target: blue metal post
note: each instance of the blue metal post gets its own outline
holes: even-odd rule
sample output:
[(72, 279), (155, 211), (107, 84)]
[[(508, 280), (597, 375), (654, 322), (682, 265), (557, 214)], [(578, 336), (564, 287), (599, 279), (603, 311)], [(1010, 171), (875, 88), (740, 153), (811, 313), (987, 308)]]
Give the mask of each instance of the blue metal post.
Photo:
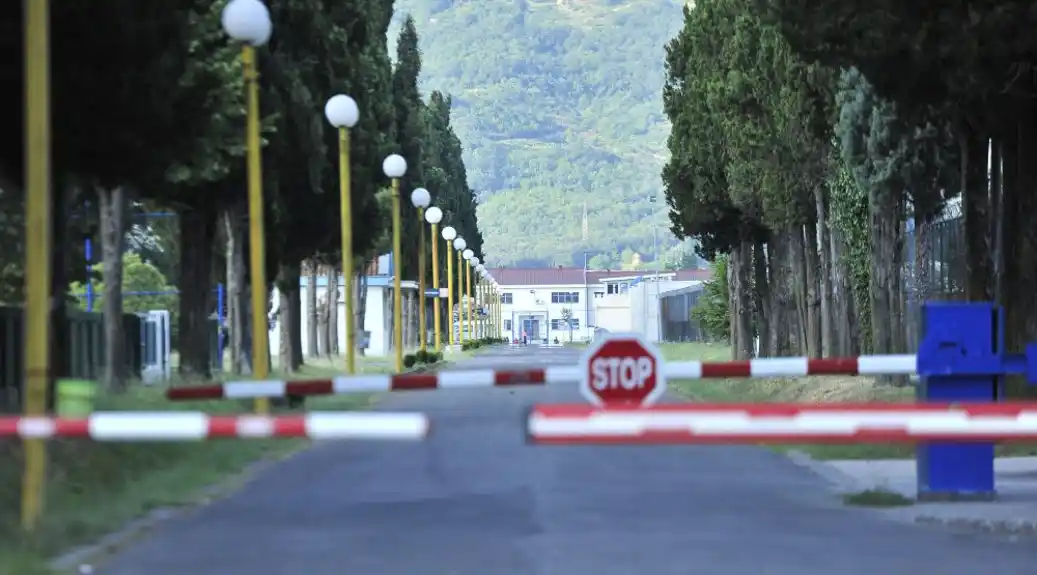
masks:
[[(995, 402), (1000, 396), (1001, 380), (1006, 368), (1003, 356), (1003, 311), (992, 303), (929, 302), (923, 308), (924, 334), (918, 350), (918, 371), (921, 378), (919, 398), (934, 403), (977, 402)], [(917, 496), (920, 501), (961, 500), (989, 500), (996, 497), (994, 473), (994, 445), (990, 443), (928, 443), (917, 447)]]
[(85, 248), (86, 272), (86, 311), (90, 312), (93, 311), (94, 297), (94, 292), (92, 284), (92, 242), (89, 238), (85, 240)]
[(224, 310), (225, 288), (222, 282), (217, 285), (217, 308), (218, 330), (218, 352), (217, 357), (221, 372), (222, 371), (225, 341), (224, 324), (225, 317)]

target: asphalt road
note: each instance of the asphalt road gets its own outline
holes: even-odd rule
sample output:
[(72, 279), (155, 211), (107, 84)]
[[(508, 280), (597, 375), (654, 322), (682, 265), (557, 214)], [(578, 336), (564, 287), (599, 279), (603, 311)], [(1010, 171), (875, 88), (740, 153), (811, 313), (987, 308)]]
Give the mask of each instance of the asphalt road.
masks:
[[(524, 444), (521, 422), (526, 407), (535, 401), (577, 400), (577, 389), (565, 388), (399, 393), (383, 400), (382, 409), (423, 409), (434, 419), (434, 437), (422, 444), (322, 444), (267, 472), (234, 496), (168, 522), (97, 570), (103, 575), (563, 575), (918, 575), (1037, 574), (1037, 546), (1031, 541), (1012, 542), (891, 522), (867, 510), (844, 508), (820, 479), (771, 450), (749, 447), (534, 447)], [(576, 350), (491, 350), (462, 367), (576, 362)]]

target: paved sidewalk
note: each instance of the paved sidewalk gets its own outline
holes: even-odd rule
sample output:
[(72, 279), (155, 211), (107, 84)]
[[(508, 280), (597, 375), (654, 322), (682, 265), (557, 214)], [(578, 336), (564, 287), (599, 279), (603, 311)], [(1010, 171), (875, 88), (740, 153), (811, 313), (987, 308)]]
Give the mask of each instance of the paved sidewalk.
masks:
[[(990, 502), (925, 502), (903, 507), (882, 510), (883, 514), (893, 519), (918, 523), (930, 523), (969, 528), (985, 531), (1037, 535), (1037, 457), (1020, 457), (1016, 458), (998, 458), (995, 463), (998, 500)], [(852, 493), (872, 489), (880, 489), (895, 492), (912, 499), (916, 496), (916, 464), (914, 460), (869, 460), (823, 461), (814, 460), (803, 454), (792, 454), (793, 461), (810, 468), (830, 482), (841, 493)]]

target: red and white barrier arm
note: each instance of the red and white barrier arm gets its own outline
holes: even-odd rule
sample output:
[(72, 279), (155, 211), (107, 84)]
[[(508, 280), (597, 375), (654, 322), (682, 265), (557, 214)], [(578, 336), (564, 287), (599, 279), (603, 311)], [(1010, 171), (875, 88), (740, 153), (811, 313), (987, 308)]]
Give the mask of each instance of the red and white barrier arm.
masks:
[[(581, 380), (580, 366), (548, 366), (541, 368), (502, 370), (487, 369), (381, 375), (342, 376), (330, 379), (294, 381), (276, 380), (247, 380), (200, 386), (175, 387), (166, 391), (169, 400), (236, 399), (246, 398), (321, 395), (478, 387), (491, 387), (575, 383)], [(667, 362), (663, 367), (666, 379), (676, 380), (752, 377), (795, 377), (813, 375), (891, 375), (916, 373), (916, 355), (878, 355), (843, 358), (816, 359), (802, 358), (770, 358), (745, 361), (715, 362)]]
[(504, 387), (520, 385), (541, 385), (549, 383), (569, 383), (578, 381), (578, 368), (571, 366), (550, 366), (542, 368), (515, 370), (495, 370), (489, 369), (449, 371), (434, 373), (411, 373), (387, 375), (370, 375), (344, 376), (320, 380), (288, 381), (270, 380), (264, 381), (252, 380), (228, 382), (221, 384), (169, 388), (166, 394), (169, 400), (237, 399), (244, 398), (320, 395), (479, 387)]
[(1000, 441), (1037, 440), (1037, 403), (1004, 404), (914, 405), (909, 404), (811, 405), (781, 404), (696, 404), (662, 405), (645, 408), (596, 408), (584, 405), (540, 405), (533, 408), (526, 421), (528, 440), (538, 444), (697, 444), (720, 443), (863, 443), (937, 441)]
[(879, 355), (817, 359), (803, 357), (781, 358), (765, 358), (741, 361), (709, 362), (666, 362), (662, 368), (667, 379), (684, 380), (693, 379), (793, 377), (816, 375), (896, 375), (917, 373), (917, 355)]
[(419, 413), (372, 412), (368, 413), (344, 412), (311, 413), (299, 416), (216, 416), (191, 412), (97, 412), (83, 419), (18, 417), (14, 416), (0, 417), (0, 436), (15, 436), (27, 439), (41, 439), (61, 437), (88, 438), (97, 441), (195, 441), (218, 438), (258, 439), (265, 438), (355, 439), (366, 440), (422, 440), (429, 434), (430, 423), (426, 415)]

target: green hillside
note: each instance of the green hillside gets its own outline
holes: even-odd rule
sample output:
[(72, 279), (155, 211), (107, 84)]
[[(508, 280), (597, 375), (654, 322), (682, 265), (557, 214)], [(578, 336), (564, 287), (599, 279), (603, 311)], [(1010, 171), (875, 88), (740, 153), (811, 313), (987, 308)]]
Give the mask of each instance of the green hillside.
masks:
[[(453, 123), (466, 148), (465, 160), (471, 185), (481, 193), (479, 219), (492, 264), (583, 264), (584, 252), (611, 254), (617, 259), (625, 247), (652, 257), (653, 226), (657, 226), (661, 246), (674, 247), (659, 182), (668, 128), (661, 105), (664, 45), (682, 25), (681, 3), (670, 0), (397, 0), (397, 21), (409, 13), (415, 18), (423, 50), (422, 91), (443, 90), (453, 95)], [(588, 214), (588, 240), (583, 240), (583, 212)]]

